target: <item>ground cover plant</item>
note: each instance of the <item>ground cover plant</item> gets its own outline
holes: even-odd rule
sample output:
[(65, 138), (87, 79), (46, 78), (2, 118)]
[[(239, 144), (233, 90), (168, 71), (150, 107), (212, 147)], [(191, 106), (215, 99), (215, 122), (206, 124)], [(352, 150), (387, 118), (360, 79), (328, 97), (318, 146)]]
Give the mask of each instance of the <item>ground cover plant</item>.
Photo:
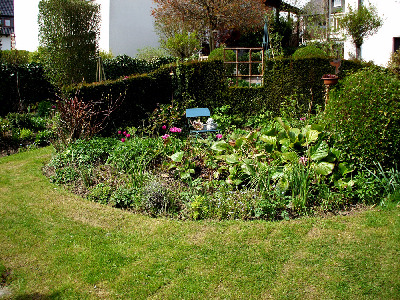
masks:
[(10, 299), (99, 299), (144, 299), (201, 298), (258, 299), (262, 298), (285, 299), (361, 299), (397, 299), (400, 293), (399, 270), (400, 232), (399, 207), (383, 210), (375, 208), (347, 215), (324, 218), (308, 218), (279, 222), (251, 221), (184, 221), (161, 218), (157, 220), (123, 211), (82, 199), (49, 182), (43, 175), (41, 169), (55, 151), (48, 147), (0, 158), (0, 267), (7, 280), (0, 282), (0, 292), (6, 290)]

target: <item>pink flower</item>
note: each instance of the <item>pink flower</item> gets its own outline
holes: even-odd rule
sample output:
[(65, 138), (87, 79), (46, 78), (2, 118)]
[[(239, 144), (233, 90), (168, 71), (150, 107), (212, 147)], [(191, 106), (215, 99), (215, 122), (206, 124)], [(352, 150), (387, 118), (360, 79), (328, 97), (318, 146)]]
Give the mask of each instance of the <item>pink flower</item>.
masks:
[(128, 133), (127, 135), (126, 133), (126, 137), (129, 138), (132, 136)]
[(119, 136), (122, 132), (120, 131), (118, 131)]
[(166, 124), (165, 126), (164, 124), (162, 127), (163, 130), (166, 130), (167, 128)]
[(170, 127), (170, 132), (179, 133), (181, 132), (181, 128), (173, 127), (171, 129)]
[(300, 120), (301, 121), (305, 121), (307, 119), (305, 117), (301, 117)]
[(223, 137), (222, 134), (217, 134), (216, 137), (217, 139), (221, 139)]
[(121, 138), (121, 142), (125, 142), (125, 138)]
[(125, 135), (126, 137), (127, 132), (125, 131), (124, 130), (123, 135)]
[(167, 134), (164, 135), (160, 137), (163, 137), (161, 138), (165, 140), (169, 138), (171, 136)]
[(308, 158), (303, 156), (304, 157), (300, 157), (299, 160), (299, 162), (304, 165), (306, 165), (308, 160)]

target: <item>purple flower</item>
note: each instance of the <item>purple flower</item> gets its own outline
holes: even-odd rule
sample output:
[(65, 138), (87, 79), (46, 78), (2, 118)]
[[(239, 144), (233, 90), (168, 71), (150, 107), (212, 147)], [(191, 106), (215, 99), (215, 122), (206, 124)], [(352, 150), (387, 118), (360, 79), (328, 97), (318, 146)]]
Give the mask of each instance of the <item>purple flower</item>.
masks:
[(169, 138), (171, 136), (167, 134), (164, 135), (160, 137), (163, 137), (161, 138), (165, 140)]
[(121, 138), (121, 142), (125, 142), (125, 138)]
[(221, 139), (223, 137), (222, 134), (217, 134), (216, 137), (217, 139)]
[(166, 124), (165, 126), (164, 124), (162, 127), (163, 130), (166, 130), (167, 128)]

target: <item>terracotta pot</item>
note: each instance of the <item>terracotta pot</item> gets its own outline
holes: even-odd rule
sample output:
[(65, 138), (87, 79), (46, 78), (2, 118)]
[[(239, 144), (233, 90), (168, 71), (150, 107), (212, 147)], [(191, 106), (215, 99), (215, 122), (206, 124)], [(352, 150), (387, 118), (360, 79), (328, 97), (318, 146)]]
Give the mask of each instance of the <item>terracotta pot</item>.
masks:
[(323, 80), (325, 85), (329, 86), (337, 84), (338, 80), (338, 77), (322, 77), (321, 79)]

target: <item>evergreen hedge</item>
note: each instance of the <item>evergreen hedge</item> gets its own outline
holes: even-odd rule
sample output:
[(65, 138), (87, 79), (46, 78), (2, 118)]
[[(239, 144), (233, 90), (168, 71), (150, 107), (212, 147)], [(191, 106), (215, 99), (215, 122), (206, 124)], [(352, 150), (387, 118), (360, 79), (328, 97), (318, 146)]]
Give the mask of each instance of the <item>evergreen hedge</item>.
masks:
[(222, 62), (216, 61), (210, 62), (192, 62), (178, 65), (174, 64), (162, 67), (157, 70), (147, 74), (133, 75), (115, 80), (110, 80), (99, 83), (83, 84), (66, 88), (65, 91), (69, 97), (79, 92), (79, 97), (87, 101), (103, 102), (102, 106), (105, 110), (111, 101), (116, 101), (121, 97), (122, 101), (111, 115), (108, 130), (113, 130), (116, 128), (130, 126), (140, 126), (150, 113), (156, 108), (158, 104), (167, 104), (173, 102), (179, 102), (182, 107), (194, 107), (198, 106), (216, 107), (220, 105), (222, 97), (223, 84), (224, 75)]
[(0, 64), (0, 116), (4, 116), (11, 112), (17, 112), (20, 108), (25, 109), (29, 106), (41, 101), (54, 98), (55, 96), (55, 92), (54, 88), (45, 77), (41, 64), (31, 63), (29, 64)]

